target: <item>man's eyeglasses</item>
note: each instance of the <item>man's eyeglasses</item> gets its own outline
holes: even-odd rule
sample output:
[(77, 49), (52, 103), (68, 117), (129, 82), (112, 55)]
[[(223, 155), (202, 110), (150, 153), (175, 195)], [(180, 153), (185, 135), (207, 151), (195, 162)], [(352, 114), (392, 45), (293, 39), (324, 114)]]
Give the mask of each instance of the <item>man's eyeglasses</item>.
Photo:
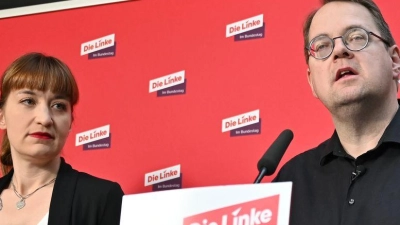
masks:
[(310, 42), (307, 48), (309, 55), (317, 59), (323, 60), (331, 55), (335, 46), (335, 39), (341, 38), (343, 43), (349, 51), (359, 51), (363, 49), (368, 45), (369, 39), (369, 35), (372, 35), (378, 38), (382, 41), (388, 46), (390, 46), (389, 42), (385, 40), (381, 37), (372, 32), (366, 30), (362, 28), (352, 28), (347, 30), (345, 34), (342, 36), (331, 38), (325, 35), (321, 35), (313, 38)]

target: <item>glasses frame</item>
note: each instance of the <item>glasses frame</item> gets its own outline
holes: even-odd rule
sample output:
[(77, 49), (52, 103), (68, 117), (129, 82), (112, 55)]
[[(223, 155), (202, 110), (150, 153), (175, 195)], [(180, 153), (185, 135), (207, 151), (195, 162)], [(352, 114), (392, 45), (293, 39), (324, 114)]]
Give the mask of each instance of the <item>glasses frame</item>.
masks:
[[(374, 33), (375, 32), (367, 31), (366, 29), (359, 27), (352, 27), (354, 28), (349, 28), (345, 33), (344, 35), (331, 38), (329, 36), (325, 35), (320, 35), (313, 38), (309, 43), (307, 48), (306, 48), (308, 51), (308, 55), (311, 56), (316, 59), (321, 60), (328, 58), (332, 54), (335, 47), (335, 39), (341, 38), (342, 42), (346, 48), (350, 51), (360, 51), (367, 47), (370, 40), (369, 36), (372, 35), (376, 37), (386, 44), (388, 47), (391, 44), (380, 36)], [(345, 42), (344, 40), (344, 36), (346, 36), (349, 31), (353, 29), (360, 29), (366, 32), (367, 36), (367, 40), (365, 45), (359, 49), (354, 50), (349, 48)], [(315, 56), (311, 54), (311, 50), (312, 51), (316, 52), (311, 48), (311, 46), (316, 39), (323, 36), (326, 37), (331, 40), (332, 46), (331, 51), (327, 56), (320, 58)]]

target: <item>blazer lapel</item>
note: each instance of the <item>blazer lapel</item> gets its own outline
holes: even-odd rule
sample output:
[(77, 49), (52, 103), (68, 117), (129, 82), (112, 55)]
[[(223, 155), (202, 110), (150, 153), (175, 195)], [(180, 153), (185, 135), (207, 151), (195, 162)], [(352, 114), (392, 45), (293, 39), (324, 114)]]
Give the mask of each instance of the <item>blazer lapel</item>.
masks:
[(0, 179), (0, 193), (9, 186), (10, 183), (13, 175), (13, 168), (12, 170)]
[(65, 162), (66, 161), (61, 157), (61, 163), (59, 171), (55, 182), (50, 205), (48, 225), (68, 225), (72, 224), (70, 220), (71, 220), (72, 207), (74, 196), (74, 192), (78, 177), (79, 173), (77, 171), (73, 170), (71, 166)]

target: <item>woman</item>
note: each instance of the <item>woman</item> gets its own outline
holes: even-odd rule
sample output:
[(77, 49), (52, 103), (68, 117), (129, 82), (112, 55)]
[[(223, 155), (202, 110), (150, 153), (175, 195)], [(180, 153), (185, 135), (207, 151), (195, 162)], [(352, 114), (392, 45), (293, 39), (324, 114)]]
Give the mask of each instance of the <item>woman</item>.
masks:
[(1, 165), (4, 176), (0, 178), (0, 224), (53, 225), (96, 225), (100, 224), (109, 225), (119, 225), (123, 192), (120, 186), (116, 183), (91, 176), (91, 175), (74, 170), (60, 155), (70, 130), (73, 119), (73, 107), (78, 101), (79, 94), (77, 85), (71, 72), (65, 64), (56, 58), (37, 53), (30, 53), (19, 58), (11, 64), (3, 74), (1, 82), (0, 109), (0, 128), (5, 131), (1, 148)]

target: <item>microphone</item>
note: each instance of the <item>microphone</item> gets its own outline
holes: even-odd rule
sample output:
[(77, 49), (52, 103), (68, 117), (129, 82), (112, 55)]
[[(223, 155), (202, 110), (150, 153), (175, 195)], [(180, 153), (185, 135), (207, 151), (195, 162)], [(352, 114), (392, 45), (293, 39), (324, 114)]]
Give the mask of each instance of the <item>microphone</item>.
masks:
[(287, 129), (285, 130), (284, 130), (272, 144), (269, 148), (258, 162), (257, 166), (259, 171), (259, 173), (254, 183), (260, 183), (262, 179), (265, 175), (272, 175), (275, 171), (282, 157), (289, 145), (293, 138), (293, 133), (291, 130)]
[(352, 172), (351, 181), (353, 181), (358, 178), (358, 177), (362, 175), (366, 172), (366, 168), (362, 165), (358, 165), (357, 167), (356, 165), (356, 168), (354, 172)]

